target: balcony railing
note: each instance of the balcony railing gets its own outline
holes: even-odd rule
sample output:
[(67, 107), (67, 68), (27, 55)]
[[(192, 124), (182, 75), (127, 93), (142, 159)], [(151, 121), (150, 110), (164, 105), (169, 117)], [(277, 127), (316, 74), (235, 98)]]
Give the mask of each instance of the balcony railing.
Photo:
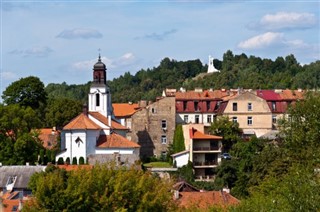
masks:
[(202, 175), (204, 176), (200, 175), (196, 175), (195, 177), (195, 181), (214, 181), (215, 180), (215, 176), (213, 175)]
[(195, 166), (214, 166), (219, 164), (215, 161), (194, 161), (193, 164)]
[(221, 149), (218, 147), (199, 147), (195, 146), (194, 148), (193, 146), (193, 151), (217, 151)]

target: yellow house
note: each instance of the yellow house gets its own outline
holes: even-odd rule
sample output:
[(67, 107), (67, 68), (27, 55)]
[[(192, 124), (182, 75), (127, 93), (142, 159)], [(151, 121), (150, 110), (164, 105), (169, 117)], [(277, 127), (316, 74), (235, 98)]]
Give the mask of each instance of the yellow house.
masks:
[(233, 121), (239, 123), (239, 127), (243, 130), (244, 135), (248, 135), (249, 136), (254, 134), (259, 137), (272, 130), (272, 113), (269, 106), (268, 107), (267, 101), (260, 97), (258, 97), (255, 93), (248, 91), (240, 92), (236, 95), (230, 96), (222, 103), (220, 110), (220, 114), (227, 116)]

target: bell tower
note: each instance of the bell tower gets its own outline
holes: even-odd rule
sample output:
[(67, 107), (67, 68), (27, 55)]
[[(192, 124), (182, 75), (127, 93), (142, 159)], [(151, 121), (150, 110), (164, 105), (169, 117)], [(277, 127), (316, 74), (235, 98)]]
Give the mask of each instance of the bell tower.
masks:
[(89, 112), (98, 112), (108, 118), (110, 121), (113, 113), (111, 98), (111, 94), (109, 86), (107, 84), (107, 75), (106, 71), (107, 69), (105, 64), (101, 61), (101, 57), (99, 53), (98, 61), (94, 64), (93, 69), (93, 79), (92, 83), (90, 87), (90, 91), (88, 95), (89, 108)]

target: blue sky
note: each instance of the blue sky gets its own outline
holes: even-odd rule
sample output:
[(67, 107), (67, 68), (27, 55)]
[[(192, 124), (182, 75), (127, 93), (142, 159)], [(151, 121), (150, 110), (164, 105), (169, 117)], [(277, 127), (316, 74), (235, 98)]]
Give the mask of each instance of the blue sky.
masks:
[(52, 83), (82, 84), (92, 80), (92, 66), (96, 61), (100, 50), (103, 62), (107, 65), (108, 79), (118, 77), (126, 72), (134, 74), (140, 70), (158, 66), (161, 60), (165, 57), (184, 61), (194, 59), (200, 59), (203, 63), (207, 63), (209, 55), (221, 60), (224, 53), (229, 49), (235, 54), (244, 53), (274, 60), (277, 56), (286, 56), (293, 53), (300, 64), (307, 64), (320, 59), (319, 53), (320, 37), (319, 21), (320, 5), (319, 1), (187, 1), (180, 0), (172, 1), (34, 1), (13, 1), (1, 0), (1, 83), (0, 88), (1, 93), (11, 83), (23, 77), (36, 76), (46, 85)]

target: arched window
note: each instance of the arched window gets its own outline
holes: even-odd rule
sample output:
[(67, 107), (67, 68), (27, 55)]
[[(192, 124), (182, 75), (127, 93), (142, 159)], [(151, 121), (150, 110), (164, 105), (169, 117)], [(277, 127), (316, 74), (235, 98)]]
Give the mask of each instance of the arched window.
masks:
[(96, 106), (100, 106), (100, 95), (98, 92), (96, 95)]

